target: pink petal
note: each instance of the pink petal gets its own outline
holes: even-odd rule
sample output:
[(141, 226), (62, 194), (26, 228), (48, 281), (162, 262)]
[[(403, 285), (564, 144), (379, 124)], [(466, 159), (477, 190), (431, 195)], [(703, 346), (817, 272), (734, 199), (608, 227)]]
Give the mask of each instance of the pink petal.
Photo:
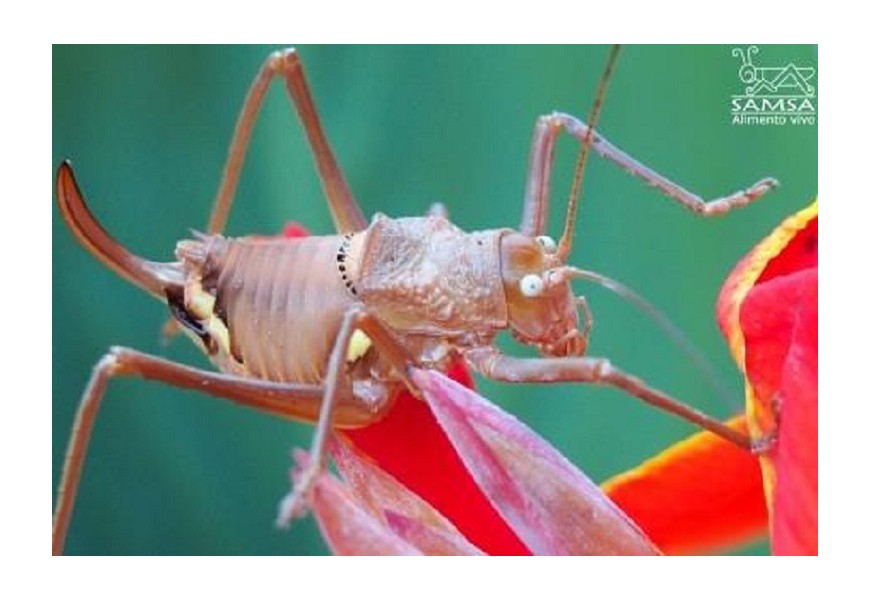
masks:
[(365, 507), (370, 514), (426, 554), (483, 554), (480, 550), (468, 541), (457, 528), (429, 504), (408, 489), (387, 473), (379, 468), (367, 457), (357, 452), (351, 442), (340, 436), (335, 436), (330, 448), (339, 472), (360, 505)]
[(596, 486), (550, 445), (514, 418), (472, 391), (433, 371), (414, 370), (413, 377), (466, 466), (489, 499), (526, 545), (536, 554), (548, 555), (629, 554), (658, 554), (657, 550), (639, 529)]
[[(317, 479), (311, 494), (310, 504), (323, 536), (334, 553), (338, 555), (364, 555), (368, 556), (419, 555), (421, 551), (403, 539), (381, 521), (367, 512), (366, 507), (360, 504), (348, 488), (325, 471)], [(294, 454), (299, 465), (304, 465), (308, 459), (308, 454), (297, 450)]]
[(471, 544), (460, 535), (452, 535), (440, 529), (431, 527), (426, 523), (386, 509), (385, 514), (390, 528), (398, 535), (420, 550), (423, 554), (431, 556), (476, 555), (482, 555), (481, 551)]

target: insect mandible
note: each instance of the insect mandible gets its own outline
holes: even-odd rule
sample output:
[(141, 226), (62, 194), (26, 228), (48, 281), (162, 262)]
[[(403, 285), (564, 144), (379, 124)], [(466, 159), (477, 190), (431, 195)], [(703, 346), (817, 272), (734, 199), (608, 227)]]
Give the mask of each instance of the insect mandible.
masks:
[[(57, 183), (62, 212), (79, 239), (113, 269), (167, 303), (174, 318), (225, 374), (192, 369), (127, 349), (113, 349), (99, 363), (83, 399), (59, 493), (52, 548), (59, 552), (68, 526), (89, 431), (106, 384), (113, 375), (138, 375), (221, 395), (272, 413), (318, 423), (312, 448), (315, 467), (323, 463), (323, 444), (330, 427), (359, 427), (373, 421), (387, 411), (397, 389), (411, 385), (403, 371), (410, 364), (438, 369), (459, 353), (482, 375), (499, 380), (546, 381), (589, 381), (617, 386), (730, 436), (717, 422), (681, 405), (613, 367), (607, 360), (584, 357), (589, 321), (579, 317), (569, 281), (586, 275), (565, 263), (571, 244), (574, 219), (570, 211), (559, 243), (545, 237), (551, 169), (556, 138), (564, 131), (699, 212), (722, 212), (757, 198), (775, 183), (767, 178), (743, 192), (706, 204), (625, 155), (572, 116), (559, 113), (542, 116), (535, 127), (523, 216), (519, 230), (498, 229), (468, 234), (457, 229), (441, 215), (409, 219), (376, 218), (370, 224), (356, 205), (323, 133), (296, 53), (284, 50), (269, 57), (257, 77), (240, 116), (208, 234), (179, 242), (176, 263), (155, 263), (134, 257), (111, 239), (89, 214), (68, 164), (60, 166)], [(246, 147), (262, 97), (274, 77), (284, 80), (309, 138), (339, 235), (299, 240), (226, 239), (220, 236), (234, 193)], [(542, 352), (542, 359), (519, 359), (501, 355), (493, 345), (495, 332), (505, 329)], [(305, 494), (304, 482), (288, 504), (287, 517)], [(317, 306), (305, 308), (299, 289), (318, 297)], [(284, 349), (299, 340), (304, 351), (287, 354)], [(275, 260), (288, 267), (277, 274), (272, 271)]]

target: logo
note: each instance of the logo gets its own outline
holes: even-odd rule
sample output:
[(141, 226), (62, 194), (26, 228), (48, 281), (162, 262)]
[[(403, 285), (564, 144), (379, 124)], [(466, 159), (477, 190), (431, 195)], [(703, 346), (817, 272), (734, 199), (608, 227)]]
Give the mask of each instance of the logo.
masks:
[(737, 73), (739, 80), (743, 85), (740, 94), (731, 95), (730, 115), (732, 125), (815, 125), (817, 121), (816, 89), (812, 82), (816, 74), (816, 68), (809, 66), (798, 66), (791, 62), (784, 66), (756, 66), (752, 58), (759, 53), (758, 48), (753, 45), (746, 48), (732, 48), (732, 56), (739, 58), (741, 63)]

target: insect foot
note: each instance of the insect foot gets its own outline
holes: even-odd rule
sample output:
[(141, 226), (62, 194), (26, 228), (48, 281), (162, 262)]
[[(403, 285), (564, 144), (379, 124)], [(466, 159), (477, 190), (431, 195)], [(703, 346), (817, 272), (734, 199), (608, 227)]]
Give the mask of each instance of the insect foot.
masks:
[(309, 505), (309, 498), (317, 479), (321, 472), (322, 467), (312, 460), (309, 455), (299, 450), (295, 450), (292, 455), (296, 465), (290, 471), (293, 488), (279, 503), (276, 526), (282, 529), (288, 529), (294, 519), (302, 518), (306, 515)]
[(777, 443), (778, 439), (777, 432), (771, 432), (760, 437), (752, 439), (750, 449), (753, 455), (758, 456), (764, 455), (771, 451)]
[(717, 216), (722, 215), (737, 207), (744, 207), (759, 199), (768, 192), (776, 188), (780, 185), (777, 179), (770, 177), (766, 177), (748, 188), (730, 196), (711, 201), (700, 207), (700, 210), (692, 209), (696, 212), (705, 216)]

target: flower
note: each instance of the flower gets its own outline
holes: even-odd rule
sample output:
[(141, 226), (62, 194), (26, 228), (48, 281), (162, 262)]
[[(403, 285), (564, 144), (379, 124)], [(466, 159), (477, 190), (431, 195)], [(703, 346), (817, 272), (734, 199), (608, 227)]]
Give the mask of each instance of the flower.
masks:
[(771, 513), (770, 529), (772, 549), (775, 554), (818, 554), (818, 206), (815, 200), (810, 206), (786, 220), (736, 267), (723, 288), (717, 308), (718, 319), (736, 361), (746, 377), (746, 409), (749, 428), (753, 438), (768, 446), (760, 455), (766, 501)]
[(817, 201), (783, 222), (736, 266), (723, 286), (717, 305), (717, 318), (736, 362), (746, 378), (746, 414), (731, 421), (733, 427), (747, 430), (759, 446), (759, 460), (705, 432), (691, 437), (638, 467), (605, 483), (603, 487), (665, 553), (689, 553), (722, 548), (751, 538), (769, 529), (773, 554), (817, 554), (818, 423), (817, 404), (817, 245)]

